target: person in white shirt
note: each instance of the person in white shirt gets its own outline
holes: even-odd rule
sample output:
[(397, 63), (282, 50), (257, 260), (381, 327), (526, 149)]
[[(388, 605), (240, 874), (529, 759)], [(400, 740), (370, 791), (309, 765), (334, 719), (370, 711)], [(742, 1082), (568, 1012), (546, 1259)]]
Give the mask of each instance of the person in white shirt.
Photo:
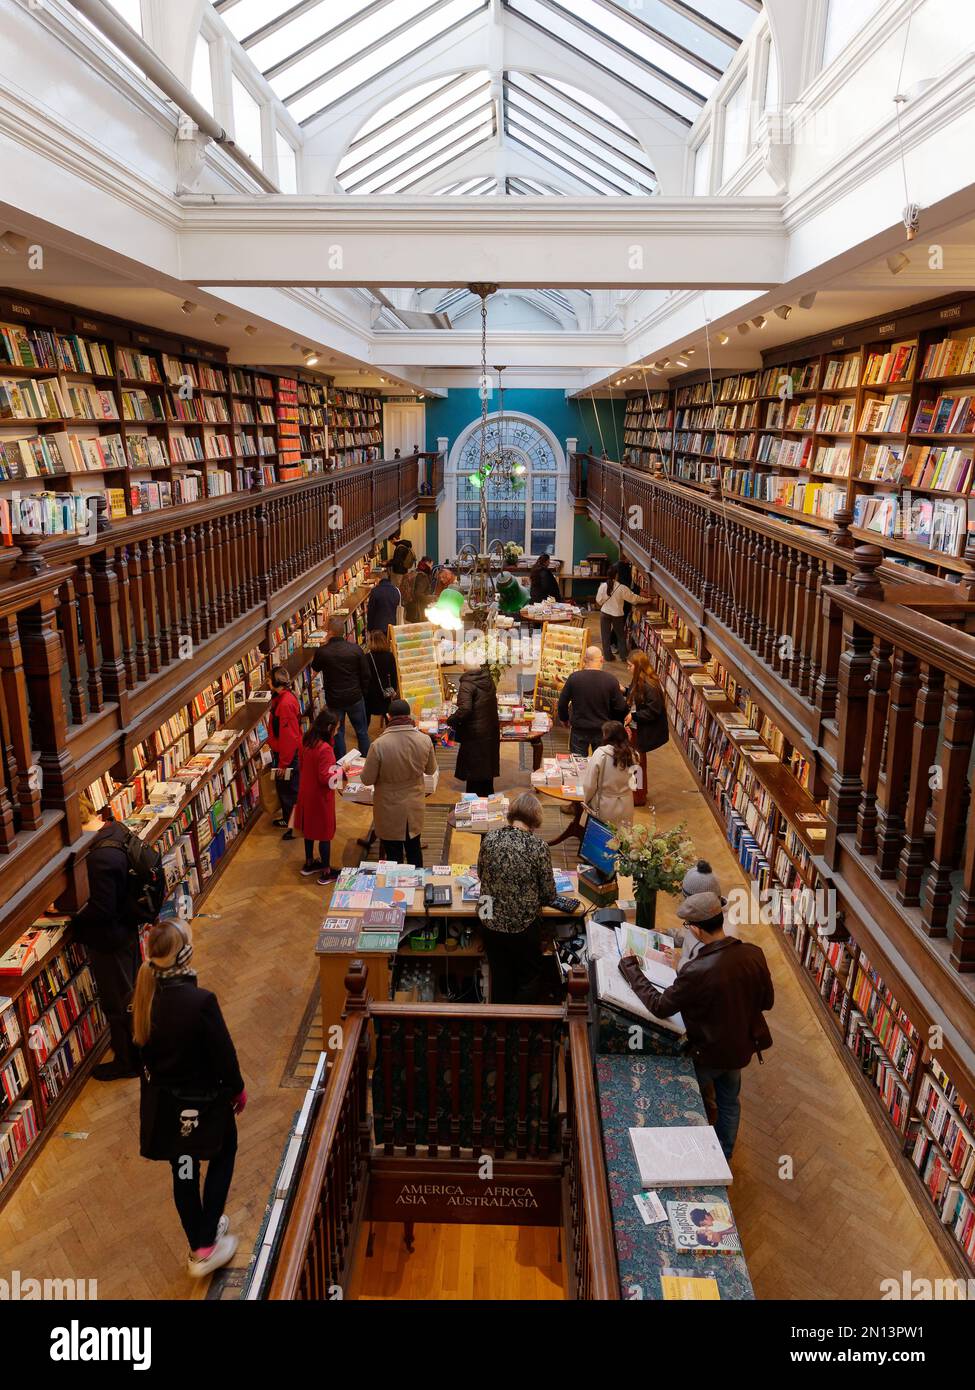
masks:
[(632, 825), (634, 817), (634, 774), (639, 765), (637, 756), (630, 742), (625, 727), (619, 721), (608, 721), (602, 725), (602, 743), (591, 755), (583, 781), (584, 800), (591, 815), (604, 824), (615, 826)]
[(615, 636), (619, 661), (626, 661), (625, 623), (624, 605), (628, 603), (634, 606), (648, 606), (654, 600), (642, 598), (630, 588), (618, 581), (618, 566), (614, 565), (609, 569), (606, 580), (599, 586), (595, 601), (600, 611), (600, 634), (604, 660), (613, 661), (612, 641)]

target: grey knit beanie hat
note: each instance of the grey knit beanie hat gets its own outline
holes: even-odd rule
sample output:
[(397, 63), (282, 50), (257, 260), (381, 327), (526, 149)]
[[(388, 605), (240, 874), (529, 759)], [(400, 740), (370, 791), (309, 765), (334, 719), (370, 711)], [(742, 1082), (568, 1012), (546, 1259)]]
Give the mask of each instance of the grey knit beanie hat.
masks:
[(682, 891), (685, 897), (701, 893), (712, 893), (722, 898), (720, 882), (712, 870), (710, 863), (702, 859), (686, 873), (682, 883)]

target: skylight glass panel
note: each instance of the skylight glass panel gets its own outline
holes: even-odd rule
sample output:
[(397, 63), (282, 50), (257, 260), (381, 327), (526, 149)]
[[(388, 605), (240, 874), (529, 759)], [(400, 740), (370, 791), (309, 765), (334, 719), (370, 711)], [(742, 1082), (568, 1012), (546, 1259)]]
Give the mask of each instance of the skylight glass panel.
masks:
[(611, 195), (626, 195), (632, 189), (593, 168), (590, 163), (581, 161), (576, 153), (568, 152), (551, 139), (548, 132), (539, 129), (537, 124), (524, 124), (509, 112), (508, 131), (511, 138), (526, 145), (563, 173), (567, 174), (580, 183), (591, 193)]
[(389, 194), (406, 191), (434, 174), (487, 140), (493, 134), (493, 119), (489, 118), (462, 132), (448, 132), (423, 151), (423, 158), (402, 162), (395, 168), (386, 172), (381, 180), (373, 180), (355, 191), (365, 193)]
[(278, 19), (287, 12), (295, 7), (296, 0), (216, 0), (215, 8), (236, 38), (243, 43), (252, 34), (267, 24)]
[(442, 153), (453, 141), (466, 135), (474, 128), (480, 129), (487, 125), (493, 132), (494, 114), (492, 104), (481, 101), (472, 105), (462, 118), (448, 123), (439, 131), (415, 137), (412, 142), (401, 143), (368, 162), (368, 166), (346, 176), (341, 183), (347, 192), (362, 193), (371, 191), (405, 169), (419, 165), (432, 154)]
[(617, 119), (613, 124), (586, 110), (585, 94), (561, 84), (556, 90), (543, 80), (527, 75), (513, 73), (508, 75), (506, 94), (508, 109), (558, 131), (563, 139), (627, 176), (643, 192), (652, 193), (657, 184), (654, 171), (635, 136)]
[(717, 79), (706, 75), (699, 67), (660, 42), (646, 25), (633, 23), (594, 0), (558, 0), (558, 8), (570, 13), (579, 20), (693, 91), (705, 99), (714, 88)]
[(485, 73), (478, 73), (458, 84), (451, 84), (451, 91), (446, 94), (440, 93), (407, 109), (401, 116), (383, 122), (373, 135), (355, 140), (338, 168), (336, 176), (341, 186), (350, 191), (365, 177), (407, 152), (420, 150), (426, 141), (452, 127), (456, 128), (475, 111), (490, 110), (490, 86)]
[(585, 171), (610, 180), (616, 191), (649, 194), (654, 191), (655, 183), (652, 173), (644, 166), (621, 155), (604, 141), (551, 115), (543, 108), (537, 107), (514, 89), (509, 88), (507, 110), (508, 125), (515, 121), (550, 143), (563, 154), (581, 163)]
[(236, 143), (251, 159), (260, 164), (263, 158), (262, 139), (262, 114), (260, 105), (241, 81), (235, 75), (232, 79), (232, 98), (234, 118), (234, 138)]
[[(449, 79), (437, 78), (401, 93), (373, 115), (361, 129), (352, 146), (356, 147), (372, 133), (399, 116), (404, 116), (413, 107), (434, 99), (439, 92), (443, 94), (442, 101), (449, 100), (449, 94), (458, 78), (454, 77)], [(468, 74), (466, 80), (472, 85), (485, 78), (485, 72)]]
[(256, 65), (265, 73), (298, 54), (309, 45), (326, 45), (334, 41), (329, 36), (367, 9), (375, 8), (376, 0), (323, 0), (323, 2), (261, 38), (262, 26), (258, 27), (254, 40), (247, 45), (249, 53)]
[(360, 22), (341, 32), (331, 41), (270, 79), (277, 93), (287, 101), (296, 120), (303, 121), (312, 118), (346, 95), (376, 78), (407, 58), (424, 50), (439, 37), (485, 7), (487, 0), (448, 0), (428, 6), (417, 16), (417, 0), (390, 0), (379, 12), (365, 11)]
[[(684, 126), (691, 126), (702, 108), (704, 97), (696, 89), (692, 90), (674, 79), (674, 86), (654, 72), (653, 66), (636, 53), (604, 41), (578, 21), (569, 10), (551, 0), (505, 0), (506, 7), (544, 32), (559, 40), (583, 60), (612, 78), (622, 82), (658, 109), (677, 118)], [(584, 0), (574, 0), (580, 6)]]
[(637, 8), (628, 0), (606, 0), (607, 7), (615, 8), (653, 30), (660, 41), (676, 44), (708, 67), (723, 72), (730, 62), (738, 46), (740, 36), (731, 31), (723, 32), (723, 25), (712, 31), (689, 6), (664, 0), (642, 0)]

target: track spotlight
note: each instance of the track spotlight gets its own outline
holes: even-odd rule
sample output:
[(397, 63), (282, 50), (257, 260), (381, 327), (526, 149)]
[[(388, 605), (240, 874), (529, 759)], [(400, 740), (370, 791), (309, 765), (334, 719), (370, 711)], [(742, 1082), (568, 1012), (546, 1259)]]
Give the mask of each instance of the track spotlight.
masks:
[(747, 335), (750, 331), (750, 326), (747, 322), (738, 325), (737, 328), (738, 333), (743, 336)]
[(696, 348), (692, 347), (683, 351), (682, 356), (690, 358), (689, 357), (693, 356), (696, 352)]
[(818, 292), (813, 291), (801, 296), (798, 300), (799, 307), (805, 310), (810, 310), (814, 305), (816, 301)]
[(776, 316), (786, 322), (791, 316), (793, 312), (792, 306), (786, 304), (778, 307), (775, 311)]
[(717, 336), (720, 345), (727, 345), (730, 341), (730, 336), (725, 332), (719, 332)]
[(665, 358), (662, 363), (663, 369), (668, 369), (671, 365), (671, 360)]
[(192, 301), (187, 300), (182, 302), (181, 306), (181, 311), (185, 314), (189, 315), (195, 312), (198, 306)]
[(303, 352), (304, 362), (306, 367), (313, 367), (319, 362), (319, 356), (315, 351), (310, 349), (305, 349)]
[(257, 334), (258, 330), (256, 326), (249, 324), (246, 325), (244, 330), (248, 335), (253, 336)]
[(9, 255), (17, 255), (25, 252), (29, 244), (27, 238), (11, 231), (6, 231), (0, 237), (0, 252)]
[(676, 364), (678, 367), (685, 368), (689, 366), (689, 361), (683, 356), (676, 359)]
[(292, 342), (290, 345), (290, 350), (298, 352), (303, 350), (300, 344), (296, 342)]
[(753, 326), (758, 330), (762, 330), (766, 326), (767, 320), (766, 315), (760, 315), (755, 318), (752, 321)]
[(221, 325), (227, 322), (227, 315), (220, 313), (214, 314), (214, 324)]
[(887, 257), (887, 265), (892, 275), (896, 275), (900, 273), (910, 265), (910, 260), (908, 256), (902, 252), (898, 252)]

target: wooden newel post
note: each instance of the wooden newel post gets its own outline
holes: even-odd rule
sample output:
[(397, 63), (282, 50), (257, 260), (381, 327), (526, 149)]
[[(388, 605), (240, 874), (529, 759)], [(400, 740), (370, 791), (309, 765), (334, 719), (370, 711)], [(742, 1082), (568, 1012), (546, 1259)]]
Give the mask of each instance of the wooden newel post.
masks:
[(863, 754), (865, 749), (873, 641), (871, 633), (846, 616), (843, 626), (844, 649), (838, 663), (837, 690), (838, 755), (836, 769), (830, 784), (827, 818), (827, 835), (824, 852), (827, 863), (835, 869), (837, 861), (837, 840), (839, 835), (855, 832), (863, 787), (861, 778)]
[(354, 960), (350, 963), (348, 972), (344, 978), (344, 982), (347, 993), (345, 1008), (346, 1014), (355, 1013), (363, 1013), (367, 1011), (367, 1002), (366, 991), (368, 972), (367, 965), (361, 960)]
[(568, 999), (567, 1004), (567, 1017), (589, 1016), (589, 982), (587, 970), (582, 965), (575, 965), (570, 968), (567, 984)]
[(857, 568), (847, 581), (847, 585), (860, 599), (884, 600), (884, 588), (876, 572), (884, 559), (883, 553), (878, 547), (871, 545), (857, 545), (852, 552)]
[(850, 529), (853, 519), (853, 512), (844, 506), (834, 512), (833, 518), (836, 528), (835, 532), (830, 536), (830, 544), (838, 549), (851, 550), (857, 545), (855, 539), (850, 533)]

